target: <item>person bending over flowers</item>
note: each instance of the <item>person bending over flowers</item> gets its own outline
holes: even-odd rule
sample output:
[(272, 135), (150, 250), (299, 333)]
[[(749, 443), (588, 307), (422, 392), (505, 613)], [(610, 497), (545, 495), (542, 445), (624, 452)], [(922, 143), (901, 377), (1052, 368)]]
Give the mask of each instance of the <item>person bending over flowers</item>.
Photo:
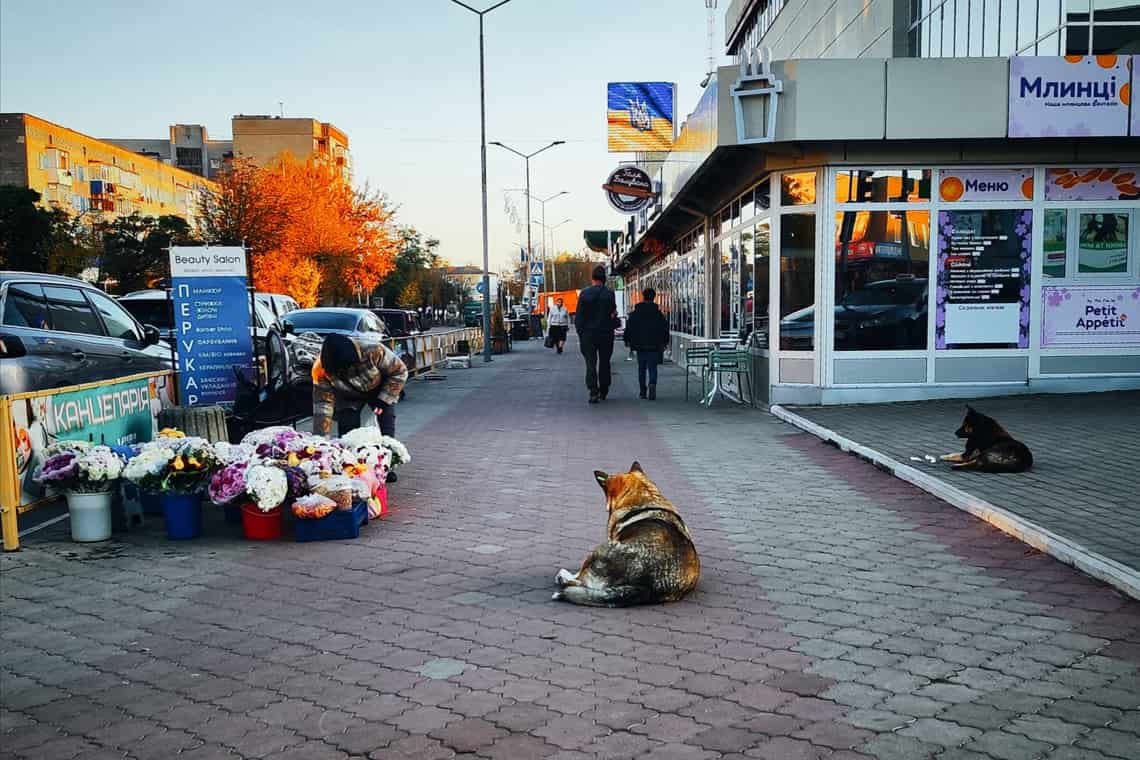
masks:
[[(360, 413), (366, 403), (377, 414), (380, 430), (385, 435), (395, 437), (395, 407), (408, 377), (408, 369), (399, 356), (380, 341), (369, 337), (333, 334), (324, 339), (320, 354), (312, 368), (313, 390), (313, 433), (330, 436), (334, 414), (339, 435), (343, 436), (360, 425)], [(394, 473), (390, 473), (389, 482), (395, 482)]]

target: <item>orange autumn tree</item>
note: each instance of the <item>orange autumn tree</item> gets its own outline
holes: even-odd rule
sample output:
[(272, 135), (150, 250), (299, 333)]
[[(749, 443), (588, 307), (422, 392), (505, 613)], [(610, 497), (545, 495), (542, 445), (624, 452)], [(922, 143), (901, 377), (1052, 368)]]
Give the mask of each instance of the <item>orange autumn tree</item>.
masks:
[[(357, 293), (369, 293), (394, 267), (399, 235), (393, 223), (393, 214), (382, 195), (354, 190), (328, 162), (312, 158), (302, 162), (284, 153), (269, 166), (255, 169), (245, 162), (220, 179), (221, 191), (215, 195), (229, 203), (213, 200), (213, 226), (223, 233), (212, 238), (247, 243), (253, 259), (254, 282), (258, 290), (290, 294), (304, 307), (323, 302), (341, 303), (352, 301)], [(203, 202), (204, 227), (211, 227), (211, 204)]]
[(273, 246), (259, 254), (254, 280), (260, 289), (288, 292), (303, 304), (302, 297), (311, 302), (315, 291), (323, 301), (337, 303), (349, 301), (358, 293), (369, 293), (394, 266), (398, 235), (392, 223), (393, 214), (382, 197), (353, 189), (328, 162), (310, 158), (302, 163), (288, 154), (283, 154), (262, 172), (262, 181), (267, 193), (280, 199), (284, 209), (285, 223)]

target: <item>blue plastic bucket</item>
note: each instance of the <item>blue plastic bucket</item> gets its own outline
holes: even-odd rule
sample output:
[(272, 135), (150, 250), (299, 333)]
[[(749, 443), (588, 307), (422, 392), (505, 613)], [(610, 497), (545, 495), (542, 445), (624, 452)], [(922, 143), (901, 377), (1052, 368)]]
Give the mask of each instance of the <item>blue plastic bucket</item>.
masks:
[(202, 518), (201, 505), (202, 498), (200, 494), (184, 494), (164, 493), (161, 497), (161, 501), (168, 539), (173, 540), (183, 540), (196, 538), (200, 535)]

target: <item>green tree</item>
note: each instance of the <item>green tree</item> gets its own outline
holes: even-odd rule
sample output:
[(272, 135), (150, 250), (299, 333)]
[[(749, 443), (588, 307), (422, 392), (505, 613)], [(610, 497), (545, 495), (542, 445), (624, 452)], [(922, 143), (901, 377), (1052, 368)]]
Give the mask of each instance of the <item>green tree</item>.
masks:
[(0, 187), (0, 266), (6, 269), (41, 272), (48, 271), (48, 263), (56, 238), (58, 227), (67, 220), (66, 213), (58, 209), (47, 210), (38, 205), (41, 196), (37, 191), (18, 186), (4, 185)]
[[(439, 241), (425, 236), (413, 227), (405, 227), (400, 230), (400, 248), (396, 258), (395, 267), (372, 293), (377, 296), (383, 296), (385, 304), (390, 306), (397, 305), (412, 307), (422, 305), (422, 299), (430, 289), (423, 287), (425, 276), (431, 270), (439, 267), (442, 262), (437, 252)], [(405, 293), (416, 296), (414, 302), (405, 301)], [(408, 290), (411, 283), (417, 284), (414, 291)]]
[(126, 217), (120, 217), (103, 226), (103, 255), (100, 265), (100, 278), (116, 282), (115, 290), (120, 293), (149, 288), (170, 279), (168, 248), (172, 245), (185, 245), (196, 243), (188, 223), (180, 217), (167, 215), (157, 217), (142, 216), (136, 213)]

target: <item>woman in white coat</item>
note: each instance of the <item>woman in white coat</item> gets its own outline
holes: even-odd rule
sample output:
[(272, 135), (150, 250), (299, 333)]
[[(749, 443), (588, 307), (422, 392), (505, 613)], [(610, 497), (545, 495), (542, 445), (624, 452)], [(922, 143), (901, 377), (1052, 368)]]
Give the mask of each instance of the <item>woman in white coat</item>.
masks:
[(552, 339), (558, 353), (562, 355), (570, 322), (570, 317), (562, 298), (558, 298), (548, 310), (547, 315), (548, 334)]

